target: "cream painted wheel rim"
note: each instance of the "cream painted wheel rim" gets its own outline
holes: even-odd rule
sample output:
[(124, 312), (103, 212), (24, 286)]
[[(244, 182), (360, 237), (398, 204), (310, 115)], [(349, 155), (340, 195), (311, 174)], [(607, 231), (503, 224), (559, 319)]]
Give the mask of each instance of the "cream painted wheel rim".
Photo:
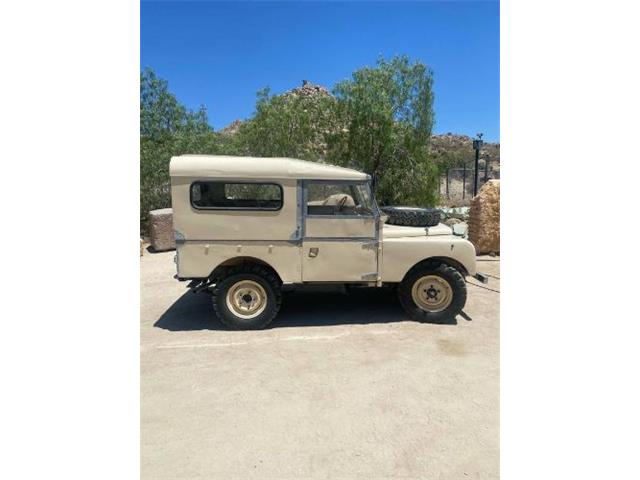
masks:
[(453, 291), (449, 283), (442, 277), (435, 275), (427, 275), (418, 279), (414, 284), (411, 292), (412, 298), (415, 304), (422, 309), (429, 312), (439, 312), (445, 310), (451, 303), (453, 299)]
[(249, 280), (241, 280), (233, 285), (226, 294), (226, 304), (228, 309), (235, 315), (240, 318), (248, 320), (256, 317), (262, 313), (266, 308), (267, 304), (267, 295), (265, 290), (259, 283)]

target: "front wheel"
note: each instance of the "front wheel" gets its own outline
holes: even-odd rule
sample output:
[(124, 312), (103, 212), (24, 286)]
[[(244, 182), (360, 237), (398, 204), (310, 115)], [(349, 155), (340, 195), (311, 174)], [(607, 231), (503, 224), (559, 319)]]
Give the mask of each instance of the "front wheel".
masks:
[(217, 282), (213, 290), (213, 306), (216, 314), (222, 323), (232, 329), (258, 329), (266, 327), (278, 313), (281, 303), (281, 289), (280, 282), (272, 272), (259, 266), (250, 266), (234, 270)]
[(412, 319), (419, 321), (433, 323), (442, 323), (451, 322), (462, 310), (466, 302), (466, 286), (464, 278), (457, 270), (447, 265), (442, 264), (435, 266), (426, 266), (417, 268), (407, 274), (399, 286), (398, 293), (400, 303)]

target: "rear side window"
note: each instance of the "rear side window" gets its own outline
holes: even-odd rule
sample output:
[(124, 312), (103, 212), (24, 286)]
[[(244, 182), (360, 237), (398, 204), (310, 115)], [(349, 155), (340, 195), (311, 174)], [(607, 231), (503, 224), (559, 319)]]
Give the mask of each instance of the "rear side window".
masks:
[(283, 194), (281, 185), (272, 183), (235, 183), (211, 181), (198, 181), (191, 185), (190, 194), (192, 207), (199, 209), (230, 209), (253, 210), (281, 210)]

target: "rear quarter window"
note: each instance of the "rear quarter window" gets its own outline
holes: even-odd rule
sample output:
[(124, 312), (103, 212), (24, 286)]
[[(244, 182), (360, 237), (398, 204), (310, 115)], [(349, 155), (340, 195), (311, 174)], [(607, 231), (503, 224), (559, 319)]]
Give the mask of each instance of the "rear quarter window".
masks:
[(211, 181), (197, 181), (190, 186), (190, 198), (192, 206), (197, 209), (218, 209), (241, 210), (262, 210), (273, 211), (282, 209), (283, 199), (283, 191), (280, 185), (273, 183), (242, 183)]

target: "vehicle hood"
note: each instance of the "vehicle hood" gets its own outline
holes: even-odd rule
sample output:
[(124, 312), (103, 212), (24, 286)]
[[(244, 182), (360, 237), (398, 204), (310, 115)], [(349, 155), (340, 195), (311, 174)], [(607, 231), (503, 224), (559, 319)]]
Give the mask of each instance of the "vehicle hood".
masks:
[(383, 234), (383, 238), (391, 238), (414, 237), (426, 236), (445, 235), (452, 235), (452, 229), (444, 224), (441, 223), (431, 227), (421, 227), (403, 226), (384, 224), (382, 232)]

